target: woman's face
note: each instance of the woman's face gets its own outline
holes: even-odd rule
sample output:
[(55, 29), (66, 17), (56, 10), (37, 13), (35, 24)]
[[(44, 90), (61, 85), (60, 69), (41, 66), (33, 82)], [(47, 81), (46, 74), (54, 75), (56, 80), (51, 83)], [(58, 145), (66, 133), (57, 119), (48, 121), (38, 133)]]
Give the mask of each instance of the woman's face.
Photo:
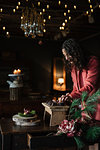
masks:
[(65, 57), (66, 60), (69, 61), (69, 62), (73, 67), (74, 63), (72, 56), (68, 54), (67, 53), (65, 49), (62, 49), (62, 52)]

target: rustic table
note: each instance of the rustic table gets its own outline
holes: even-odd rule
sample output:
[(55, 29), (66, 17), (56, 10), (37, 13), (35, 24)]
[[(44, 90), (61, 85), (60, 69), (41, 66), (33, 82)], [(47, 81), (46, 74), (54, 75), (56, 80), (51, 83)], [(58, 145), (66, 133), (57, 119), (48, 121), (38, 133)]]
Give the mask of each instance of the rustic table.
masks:
[[(0, 121), (0, 125), (2, 140), (2, 150), (24, 150), (28, 149), (33, 150), (35, 149), (36, 150), (39, 148), (39, 150), (41, 150), (42, 147), (47, 148), (44, 150), (51, 150), (48, 148), (54, 147), (55, 149), (57, 148), (61, 148), (60, 150), (64, 149), (62, 148), (67, 148), (67, 150), (75, 150), (77, 149), (75, 140), (72, 138), (67, 138), (63, 136), (50, 136), (50, 133), (54, 133), (53, 134), (57, 132), (57, 126), (49, 126), (42, 122), (39, 125), (35, 126), (31, 126), (27, 127), (25, 126), (21, 126), (15, 125), (15, 124), (12, 120), (12, 119), (7, 118), (5, 119), (1, 119)], [(92, 150), (99, 150), (99, 146), (97, 143), (96, 147)], [(88, 147), (86, 146), (85, 150), (88, 150)]]
[(50, 133), (51, 132), (55, 132), (57, 129), (57, 127), (52, 127), (48, 126), (43, 123), (38, 124), (40, 125), (34, 126), (28, 126), (30, 127), (25, 126), (21, 126), (15, 125), (15, 123), (11, 120), (13, 119), (2, 119), (0, 120), (0, 124), (2, 139), (2, 150), (23, 150), (27, 149), (27, 134), (30, 133), (37, 133), (46, 132)]

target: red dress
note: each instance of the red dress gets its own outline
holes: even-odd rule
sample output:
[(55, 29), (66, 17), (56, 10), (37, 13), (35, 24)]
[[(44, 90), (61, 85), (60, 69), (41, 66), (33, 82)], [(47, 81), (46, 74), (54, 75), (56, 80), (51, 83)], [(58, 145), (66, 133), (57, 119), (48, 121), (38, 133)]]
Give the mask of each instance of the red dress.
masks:
[[(77, 70), (76, 70), (75, 66), (72, 70), (71, 74), (73, 82), (73, 89), (71, 93), (69, 94), (71, 95), (73, 99), (78, 98), (80, 97), (83, 91), (87, 91), (89, 94), (90, 95), (91, 95), (97, 91), (100, 87), (99, 76), (99, 64), (98, 60), (95, 56), (91, 56), (91, 57), (86, 69), (81, 70), (83, 71)], [(97, 110), (95, 119), (98, 120), (100, 120), (100, 104), (97, 105)]]

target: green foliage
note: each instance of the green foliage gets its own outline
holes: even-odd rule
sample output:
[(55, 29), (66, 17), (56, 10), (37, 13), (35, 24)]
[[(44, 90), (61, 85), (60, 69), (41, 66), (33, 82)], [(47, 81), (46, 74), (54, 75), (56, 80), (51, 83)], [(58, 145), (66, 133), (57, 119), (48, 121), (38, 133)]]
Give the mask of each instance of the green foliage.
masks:
[(92, 126), (94, 127), (91, 127), (87, 130), (86, 135), (86, 140), (91, 142), (95, 142), (95, 140), (97, 140), (100, 136), (100, 127), (96, 126)]
[(85, 101), (88, 95), (88, 92), (84, 91), (81, 96), (81, 100), (82, 102)]
[(98, 92), (96, 92), (91, 96), (88, 97), (86, 101), (86, 105), (91, 105), (91, 103), (97, 103), (98, 101), (98, 96), (100, 96), (100, 89), (98, 90), (96, 91)]
[(72, 116), (73, 119), (81, 118), (83, 116), (81, 114), (82, 110), (78, 109), (80, 110), (75, 111), (75, 112)]
[(77, 145), (78, 149), (82, 149), (85, 145), (83, 141), (82, 141), (80, 137), (74, 137), (75, 140)]
[[(81, 98), (77, 99), (74, 99), (70, 107), (69, 114), (70, 117), (70, 114), (73, 119), (77, 118), (81, 118), (82, 116), (81, 115), (82, 111), (83, 111), (87, 113), (88, 115), (88, 113), (92, 115), (96, 110), (96, 106), (98, 101), (98, 96), (100, 96), (100, 88), (98, 91), (91, 96), (88, 96), (88, 93), (85, 91), (82, 93)], [(83, 110), (80, 109), (82, 108), (79, 108), (79, 104), (80, 105), (83, 103), (85, 102), (85, 106)]]
[(89, 113), (94, 114), (92, 113), (96, 112), (96, 105), (92, 105), (92, 104), (88, 106), (86, 106), (86, 108), (84, 110)]
[(74, 100), (71, 105), (70, 107), (69, 114), (70, 114), (76, 111), (76, 108), (75, 107), (80, 105), (81, 103), (81, 99), (74, 99)]
[(70, 107), (71, 107), (71, 108), (79, 105), (80, 103), (81, 105), (81, 99), (74, 99)]

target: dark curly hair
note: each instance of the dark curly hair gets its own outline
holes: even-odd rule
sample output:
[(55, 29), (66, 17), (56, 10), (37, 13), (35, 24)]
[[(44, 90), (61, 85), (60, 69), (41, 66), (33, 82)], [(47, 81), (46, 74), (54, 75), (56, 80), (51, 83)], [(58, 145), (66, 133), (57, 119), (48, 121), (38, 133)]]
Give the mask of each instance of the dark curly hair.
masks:
[[(76, 40), (71, 38), (71, 39), (66, 40), (63, 44), (62, 47), (62, 49), (65, 49), (68, 55), (72, 56), (72, 59), (77, 69), (81, 70), (86, 67), (87, 64), (89, 60), (89, 56), (85, 55), (80, 46)], [(64, 61), (67, 71), (71, 71), (71, 69), (72, 69), (69, 61), (65, 59), (65, 58), (64, 56)], [(76, 57), (77, 61), (74, 61)]]

